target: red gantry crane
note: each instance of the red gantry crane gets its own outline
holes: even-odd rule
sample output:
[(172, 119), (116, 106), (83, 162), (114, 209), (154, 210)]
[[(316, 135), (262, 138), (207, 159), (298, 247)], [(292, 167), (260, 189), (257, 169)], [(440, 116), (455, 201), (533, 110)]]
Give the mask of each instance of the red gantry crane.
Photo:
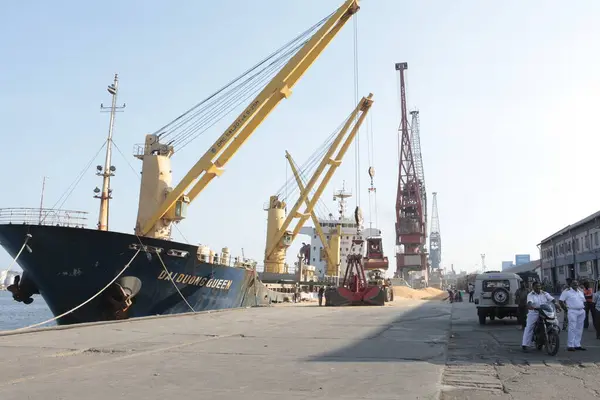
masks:
[(400, 77), (401, 107), (401, 121), (399, 129), (400, 140), (399, 149), (399, 173), (396, 204), (396, 270), (395, 277), (408, 279), (408, 271), (422, 271), (427, 273), (427, 256), (424, 250), (426, 234), (424, 206), (422, 202), (421, 185), (418, 178), (411, 143), (411, 135), (409, 130), (407, 109), (404, 72), (408, 67), (406, 61), (395, 65), (396, 70), (399, 71)]

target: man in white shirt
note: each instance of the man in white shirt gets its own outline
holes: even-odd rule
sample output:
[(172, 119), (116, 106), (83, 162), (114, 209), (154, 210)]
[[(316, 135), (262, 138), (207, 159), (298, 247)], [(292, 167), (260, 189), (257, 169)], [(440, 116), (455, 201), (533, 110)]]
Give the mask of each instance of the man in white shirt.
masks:
[(579, 288), (579, 284), (576, 280), (572, 280), (570, 289), (563, 291), (559, 299), (561, 306), (567, 310), (568, 318), (568, 340), (567, 351), (586, 350), (585, 348), (581, 347), (581, 340), (585, 316), (585, 298), (583, 293)]
[(473, 284), (471, 283), (468, 284), (469, 301), (470, 303), (474, 302), (474, 292), (475, 288)]
[(532, 345), (532, 340), (534, 327), (539, 317), (539, 313), (536, 309), (540, 307), (543, 304), (550, 302), (556, 304), (555, 300), (551, 295), (546, 292), (541, 290), (541, 284), (538, 282), (533, 282), (533, 289), (527, 296), (527, 307), (529, 310), (527, 315), (526, 324), (523, 335), (522, 346), (523, 351), (527, 351), (527, 348)]

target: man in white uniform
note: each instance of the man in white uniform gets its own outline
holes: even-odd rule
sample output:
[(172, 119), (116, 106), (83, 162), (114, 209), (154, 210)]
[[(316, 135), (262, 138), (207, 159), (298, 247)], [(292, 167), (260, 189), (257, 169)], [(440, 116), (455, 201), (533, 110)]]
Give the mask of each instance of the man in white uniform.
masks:
[(563, 291), (559, 299), (561, 306), (567, 310), (568, 318), (568, 340), (567, 349), (568, 351), (587, 350), (581, 346), (581, 340), (585, 316), (585, 300), (584, 293), (579, 288), (579, 284), (576, 280), (572, 280), (570, 289)]
[(541, 290), (541, 284), (538, 282), (533, 282), (533, 289), (527, 296), (527, 307), (529, 310), (527, 315), (526, 324), (523, 335), (522, 346), (523, 351), (527, 351), (528, 347), (532, 345), (532, 341), (534, 326), (539, 317), (539, 313), (536, 309), (540, 307), (543, 304), (550, 302), (556, 304), (555, 300), (551, 295), (546, 292)]

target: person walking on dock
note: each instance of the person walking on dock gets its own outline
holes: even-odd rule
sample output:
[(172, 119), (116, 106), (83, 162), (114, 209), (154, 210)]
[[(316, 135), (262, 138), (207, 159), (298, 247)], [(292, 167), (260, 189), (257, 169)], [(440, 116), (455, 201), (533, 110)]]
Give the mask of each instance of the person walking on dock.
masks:
[(589, 324), (589, 314), (593, 315), (592, 316), (592, 322), (595, 316), (593, 310), (594, 310), (593, 297), (593, 291), (590, 287), (589, 281), (585, 281), (583, 284), (584, 287), (583, 292), (585, 299), (585, 316), (583, 328), (588, 330)]
[(453, 303), (454, 299), (454, 292), (451, 286), (447, 288), (448, 296), (447, 300), (448, 299), (450, 303)]
[(600, 291), (597, 291), (593, 296), (593, 300), (594, 308), (592, 309), (593, 317), (593, 322), (596, 332), (596, 339), (600, 339)]
[(529, 292), (524, 281), (521, 281), (520, 286), (517, 290), (515, 294), (516, 300), (517, 305), (518, 303), (518, 311), (517, 318), (520, 325), (520, 329), (524, 330), (526, 326), (527, 316), (527, 304), (528, 300), (527, 300)]
[(587, 350), (581, 346), (581, 339), (583, 331), (583, 325), (585, 317), (585, 298), (583, 292), (579, 289), (579, 285), (576, 280), (572, 280), (570, 289), (563, 291), (559, 299), (561, 306), (567, 310), (569, 323), (568, 324), (568, 342), (567, 351), (584, 350)]
[(473, 295), (474, 297), (474, 291), (475, 289), (473, 284), (471, 283), (469, 283), (468, 286), (469, 298), (469, 302), (472, 303), (474, 302)]
[(324, 293), (325, 291), (323, 287), (320, 287), (318, 291), (318, 298), (319, 306), (322, 306), (322, 304)]
[[(567, 310), (566, 308), (562, 308), (564, 309), (563, 320), (563, 330), (568, 330), (568, 315)], [(572, 279), (571, 278), (567, 278), (566, 281), (566, 286), (563, 286), (561, 294), (566, 291), (570, 289), (572, 281)]]

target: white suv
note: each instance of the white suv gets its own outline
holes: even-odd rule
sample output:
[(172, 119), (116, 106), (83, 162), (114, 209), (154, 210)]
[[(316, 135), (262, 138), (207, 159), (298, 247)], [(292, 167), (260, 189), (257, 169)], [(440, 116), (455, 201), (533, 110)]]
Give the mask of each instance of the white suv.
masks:
[(492, 321), (496, 318), (501, 319), (505, 317), (517, 317), (518, 313), (518, 306), (515, 295), (522, 279), (519, 275), (512, 273), (507, 273), (492, 271), (477, 275), (475, 282), (475, 294), (474, 299), (477, 309), (480, 324), (484, 325), (488, 316)]

